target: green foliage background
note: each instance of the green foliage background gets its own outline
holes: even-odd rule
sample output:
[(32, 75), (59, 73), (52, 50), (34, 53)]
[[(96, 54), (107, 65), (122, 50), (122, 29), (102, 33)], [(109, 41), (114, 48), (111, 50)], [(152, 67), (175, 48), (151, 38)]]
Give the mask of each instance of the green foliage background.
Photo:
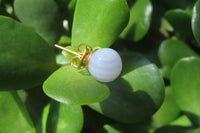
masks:
[[(98, 0), (0, 0), (0, 133), (200, 133), (200, 60), (199, 56), (200, 52), (200, 0)], [(69, 62), (73, 55), (64, 52), (54, 48), (54, 44), (58, 44), (75, 51), (77, 46), (81, 43), (89, 45), (93, 48), (102, 47), (110, 47), (116, 50), (121, 55), (123, 66), (121, 74), (116, 80), (109, 83), (102, 83), (97, 81), (90, 75), (86, 69), (76, 69), (71, 66), (62, 66)]]

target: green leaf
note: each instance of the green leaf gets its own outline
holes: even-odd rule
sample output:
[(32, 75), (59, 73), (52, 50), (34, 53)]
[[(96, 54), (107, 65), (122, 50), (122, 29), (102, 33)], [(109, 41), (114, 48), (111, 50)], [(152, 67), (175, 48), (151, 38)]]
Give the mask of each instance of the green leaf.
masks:
[(52, 101), (50, 107), (50, 109), (47, 124), (47, 133), (80, 133), (83, 125), (83, 114), (82, 110), (80, 106), (72, 106), (61, 103), (55, 102), (57, 101)]
[(48, 116), (50, 108), (50, 104), (47, 104), (44, 108), (41, 116), (39, 120), (36, 124), (37, 133), (46, 133), (46, 128)]
[[(62, 51), (62, 53), (70, 62), (71, 60), (74, 56), (77, 56), (73, 54), (65, 51)], [(77, 52), (77, 49), (75, 47), (71, 46), (66, 46), (68, 47), (64, 47), (72, 51)]]
[(193, 37), (191, 27), (191, 17), (186, 11), (179, 9), (173, 9), (175, 10), (170, 10), (165, 13), (165, 17), (168, 21), (173, 27), (176, 35), (177, 37), (183, 40), (189, 40)]
[(31, 117), (34, 124), (36, 124), (39, 118), (40, 118), (41, 112), (42, 112), (44, 107), (50, 100), (43, 92), (42, 88), (40, 87), (42, 86), (38, 86), (28, 90), (21, 90), (17, 91), (18, 93), (18, 94), (23, 101), (26, 106), (27, 109)]
[(168, 39), (162, 42), (158, 51), (158, 55), (161, 62), (163, 66), (162, 68), (162, 72), (164, 77), (169, 78), (171, 71), (171, 70), (177, 61), (182, 58), (192, 56), (198, 56), (192, 49), (183, 42), (178, 40)]
[(155, 131), (155, 133), (199, 133), (200, 132), (200, 128), (192, 129), (192, 128), (177, 126), (167, 126), (163, 127)]
[(116, 123), (106, 124), (96, 132), (99, 133), (153, 133), (149, 130), (151, 130), (151, 127), (149, 122), (147, 122), (149, 121), (137, 124), (126, 124)]
[(62, 25), (62, 21), (61, 19), (59, 10), (57, 5), (54, 0), (15, 0), (14, 3), (14, 5), (15, 13), (20, 20), (26, 25), (32, 28), (44, 38), (50, 45), (54, 45), (59, 39), (61, 33)]
[(91, 46), (92, 47), (98, 46), (103, 47), (108, 47), (112, 45), (128, 22), (129, 12), (128, 6), (126, 2), (126, 0), (77, 0), (74, 17), (72, 32), (72, 46), (77, 46), (81, 43), (83, 43)]
[(180, 110), (176, 103), (175, 103), (173, 91), (171, 87), (170, 86), (165, 88), (165, 98), (163, 103), (159, 110), (154, 114), (152, 118), (153, 118), (153, 122), (154, 126), (159, 127), (169, 124), (169, 122), (171, 122), (177, 118), (180, 113)]
[(71, 38), (69, 37), (70, 36), (62, 35), (59, 40), (58, 43), (60, 46), (65, 46), (71, 44)]
[(168, 32), (173, 32), (174, 31), (174, 27), (173, 29), (172, 25), (170, 25), (170, 23), (164, 18), (162, 18), (161, 21), (161, 30), (165, 30), (162, 32), (170, 31)]
[(130, 17), (129, 22), (127, 26), (121, 34), (120, 36), (124, 39), (132, 41), (138, 41), (142, 39), (146, 34), (149, 29), (151, 21), (151, 19), (153, 8), (150, 0), (137, 0), (134, 2), (130, 2)]
[(108, 87), (104, 84), (97, 81), (91, 76), (88, 74), (87, 70), (82, 69), (80, 70), (75, 69), (71, 66), (65, 66), (67, 67), (62, 67), (55, 72), (44, 82), (43, 87), (44, 92), (50, 97), (60, 102), (68, 104), (77, 105), (91, 104), (92, 103), (101, 101), (105, 99), (109, 96), (109, 91)]
[(195, 38), (199, 44), (200, 46), (200, 29), (199, 31), (200, 27), (200, 0), (198, 0), (195, 5), (193, 9), (192, 22), (192, 30)]
[(0, 90), (21, 89), (25, 89), (32, 88), (42, 83), (57, 67), (55, 59), (55, 54), (52, 48), (37, 34), (32, 30), (26, 27), (22, 24), (15, 21), (7, 17), (0, 16), (0, 74), (1, 72), (0, 81)]
[(120, 130), (115, 128), (116, 127), (112, 127), (112, 125), (109, 125), (107, 124), (103, 126), (103, 128), (96, 132), (99, 133), (121, 133), (121, 131)]
[(150, 117), (161, 105), (163, 101), (164, 97), (164, 84), (159, 71), (157, 67), (149, 62), (148, 60), (139, 54), (135, 53), (125, 53), (121, 55), (123, 63), (123, 69), (122, 76), (115, 81), (107, 84), (111, 91), (109, 98), (104, 101), (100, 103), (96, 103), (88, 105), (93, 109), (102, 114), (117, 121), (125, 123), (134, 123), (143, 121), (150, 118)]
[(170, 121), (170, 125), (179, 126), (191, 127), (192, 125), (192, 123), (186, 115), (182, 115), (175, 120), (171, 122)]
[(71, 62), (67, 59), (66, 58), (62, 53), (60, 53), (56, 55), (56, 63), (59, 65), (64, 65), (69, 63)]
[(199, 94), (200, 96), (200, 88), (199, 90), (200, 82), (200, 59), (195, 57), (187, 57), (189, 58), (184, 58), (177, 62), (172, 71), (171, 77), (170, 79), (172, 87), (173, 87), (174, 95), (176, 101), (181, 110), (186, 111), (184, 112), (190, 113), (195, 115), (200, 116), (200, 108), (199, 103), (200, 99)]
[(36, 133), (35, 129), (32, 122), (26, 109), (16, 92), (12, 92), (0, 91), (0, 132), (3, 133)]

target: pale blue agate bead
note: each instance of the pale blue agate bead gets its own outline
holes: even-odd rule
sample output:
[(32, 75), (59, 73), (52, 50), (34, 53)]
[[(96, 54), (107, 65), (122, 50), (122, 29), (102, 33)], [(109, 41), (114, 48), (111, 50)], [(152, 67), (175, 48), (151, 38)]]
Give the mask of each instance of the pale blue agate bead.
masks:
[(103, 82), (110, 82), (114, 80), (119, 76), (122, 69), (122, 61), (120, 55), (114, 50), (110, 48), (104, 48), (97, 50), (93, 53), (92, 54), (90, 58), (89, 57), (88, 69), (91, 75), (97, 80)]

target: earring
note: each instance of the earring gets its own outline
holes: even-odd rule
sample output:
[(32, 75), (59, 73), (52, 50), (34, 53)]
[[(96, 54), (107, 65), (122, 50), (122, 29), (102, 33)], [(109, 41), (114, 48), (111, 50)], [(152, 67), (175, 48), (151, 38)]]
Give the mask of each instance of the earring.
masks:
[[(97, 80), (101, 82), (110, 82), (114, 80), (120, 75), (122, 68), (122, 61), (120, 55), (114, 50), (110, 48), (103, 48), (95, 50), (91, 50), (93, 49), (88, 45), (83, 44), (79, 44), (77, 48), (77, 52), (75, 52), (59, 45), (55, 44), (55, 48), (56, 47), (72, 54), (75, 55), (70, 61), (72, 66), (76, 68), (87, 68), (90, 74)], [(77, 65), (77, 61), (79, 62)]]

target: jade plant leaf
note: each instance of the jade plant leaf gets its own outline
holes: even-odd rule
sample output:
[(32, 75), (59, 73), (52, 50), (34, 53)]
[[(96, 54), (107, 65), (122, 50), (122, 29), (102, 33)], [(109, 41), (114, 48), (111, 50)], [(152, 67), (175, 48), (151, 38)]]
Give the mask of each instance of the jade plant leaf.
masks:
[(159, 48), (158, 53), (159, 58), (163, 66), (162, 68), (162, 72), (164, 77), (169, 78), (171, 71), (171, 70), (177, 61), (182, 58), (192, 56), (198, 56), (188, 45), (183, 42), (178, 40), (168, 39), (162, 42)]
[(61, 103), (55, 102), (57, 101), (52, 101), (50, 107), (47, 123), (47, 127), (46, 129), (47, 133), (80, 133), (83, 125), (83, 114), (82, 110), (80, 106), (72, 106)]
[(107, 84), (111, 91), (109, 98), (102, 102), (88, 105), (93, 109), (102, 114), (117, 121), (125, 123), (134, 123), (143, 121), (150, 118), (153, 113), (160, 107), (163, 101), (164, 97), (164, 84), (159, 71), (157, 67), (148, 61), (146, 58), (139, 54), (135, 53), (123, 53), (121, 55), (123, 63), (123, 67), (122, 76), (115, 81)]
[(36, 124), (36, 127), (37, 133), (46, 133), (46, 128), (48, 116), (50, 108), (50, 103), (46, 105), (43, 110), (40, 118)]
[(190, 40), (193, 36), (191, 28), (191, 18), (190, 13), (189, 15), (186, 11), (179, 9), (172, 9), (174, 10), (170, 10), (165, 13), (165, 17), (172, 26), (173, 26), (176, 36), (182, 40), (186, 40), (186, 41)]
[(164, 18), (162, 18), (161, 21), (161, 29), (160, 30), (162, 33), (167, 31), (172, 32), (174, 31), (174, 29), (170, 23)]
[(65, 46), (71, 44), (71, 38), (69, 37), (70, 36), (62, 35), (59, 40), (58, 43), (60, 46)]
[(116, 129), (110, 125), (107, 124), (103, 126), (103, 128), (96, 132), (99, 133), (121, 133), (121, 131), (117, 129)]
[(175, 120), (171, 122), (170, 121), (170, 125), (179, 126), (191, 127), (192, 125), (192, 123), (190, 119), (184, 114), (180, 116)]
[(195, 38), (199, 44), (200, 46), (200, 29), (199, 31), (200, 27), (200, 0), (198, 0), (195, 5), (193, 10), (192, 21), (192, 30)]
[(79, 105), (90, 104), (92, 103), (101, 101), (105, 99), (109, 96), (109, 88), (104, 84), (97, 81), (91, 76), (88, 74), (87, 70), (83, 69), (79, 70), (74, 68), (71, 66), (64, 66), (66, 67), (62, 67), (56, 71), (44, 82), (43, 87), (44, 92), (50, 97), (60, 102), (72, 105)]
[(200, 116), (200, 108), (199, 103), (200, 99), (199, 94), (200, 96), (200, 88), (199, 90), (200, 82), (200, 59), (196, 57), (188, 57), (180, 60), (179, 60), (173, 68), (170, 79), (171, 83), (174, 93), (175, 100), (181, 110), (185, 111), (186, 113), (190, 113), (195, 115)]
[(33, 124), (31, 119), (23, 103), (19, 97), (16, 92), (0, 91), (0, 128), (0, 132), (3, 133), (36, 133), (36, 131)]
[(55, 1), (53, 0), (15, 0), (14, 3), (14, 5), (15, 13), (20, 20), (26, 25), (32, 28), (40, 35), (51, 45), (52, 45), (58, 41), (61, 34), (62, 26), (62, 22), (59, 10), (57, 5)]
[(147, 120), (146, 122), (135, 124), (124, 124), (116, 123), (106, 124), (101, 128), (96, 132), (98, 133), (151, 133), (150, 129), (151, 131), (151, 127), (150, 124)]
[[(62, 51), (62, 53), (70, 62), (71, 60), (75, 55), (65, 51)], [(77, 52), (77, 49), (75, 47), (71, 46), (69, 46), (65, 47), (65, 48), (75, 52)]]
[(196, 130), (194, 127), (194, 129), (186, 127), (178, 126), (166, 126), (164, 127), (163, 127), (155, 131), (154, 133), (199, 133), (200, 132), (200, 128), (196, 128)]
[(62, 65), (70, 63), (71, 62), (67, 59), (66, 58), (62, 53), (60, 53), (56, 55), (56, 62), (58, 65)]
[(126, 0), (77, 0), (74, 17), (72, 31), (72, 46), (76, 47), (81, 43), (83, 43), (89, 45), (93, 48), (96, 46), (103, 47), (108, 47), (117, 39), (119, 35), (125, 27), (127, 25), (129, 16), (129, 9)]
[(32, 88), (42, 83), (57, 67), (55, 59), (55, 54), (53, 50), (46, 41), (45, 41), (37, 34), (31, 29), (16, 21), (10, 18), (4, 16), (0, 16), (0, 71), (1, 75), (0, 78), (0, 90), (21, 89), (25, 89)]
[(142, 39), (146, 34), (149, 29), (151, 21), (151, 19), (153, 8), (150, 0), (137, 0), (134, 2), (130, 2), (130, 17), (129, 22), (127, 26), (123, 31), (120, 36), (121, 36), (121, 38), (132, 41), (138, 41)]
[(180, 110), (174, 99), (174, 95), (173, 92), (172, 87), (169, 86), (165, 88), (165, 98), (163, 103), (159, 110), (154, 114), (152, 118), (153, 120), (153, 125), (156, 127), (160, 127), (168, 124), (174, 120), (179, 116), (180, 112)]

